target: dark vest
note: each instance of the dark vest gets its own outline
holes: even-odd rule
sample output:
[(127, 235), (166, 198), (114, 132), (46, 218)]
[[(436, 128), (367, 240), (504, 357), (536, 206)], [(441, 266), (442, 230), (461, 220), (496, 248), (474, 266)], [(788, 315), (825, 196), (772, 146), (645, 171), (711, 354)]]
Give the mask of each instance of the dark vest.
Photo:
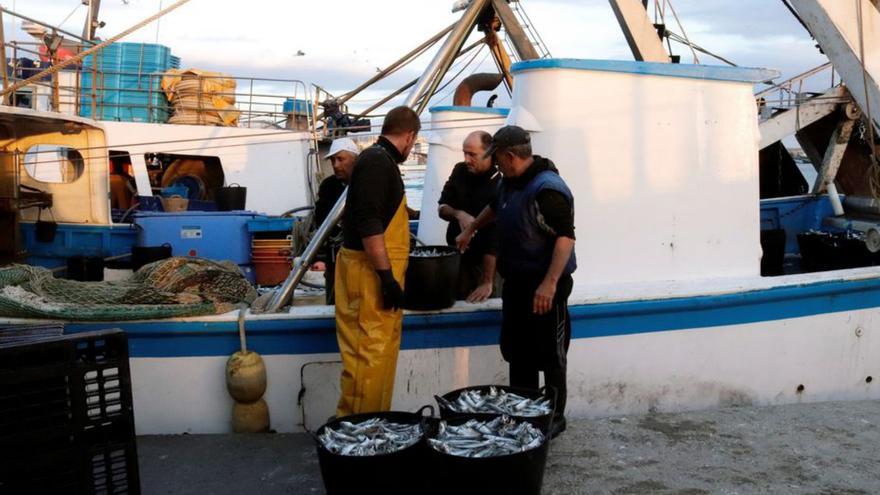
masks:
[[(537, 175), (522, 189), (513, 189), (502, 185), (497, 202), (496, 220), (498, 227), (498, 270), (506, 278), (522, 279), (540, 282), (550, 265), (556, 238), (539, 225), (537, 206), (535, 199), (538, 192), (544, 189), (550, 189), (565, 195), (573, 207), (573, 195), (561, 177), (553, 171), (545, 170)], [(563, 275), (569, 275), (575, 271), (577, 262), (573, 251), (563, 271)]]

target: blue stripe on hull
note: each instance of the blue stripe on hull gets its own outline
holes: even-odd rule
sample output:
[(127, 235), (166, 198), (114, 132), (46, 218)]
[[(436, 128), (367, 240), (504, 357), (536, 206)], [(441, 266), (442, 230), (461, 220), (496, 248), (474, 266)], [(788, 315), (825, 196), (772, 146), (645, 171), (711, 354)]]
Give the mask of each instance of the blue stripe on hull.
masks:
[[(838, 281), (713, 296), (576, 305), (570, 307), (574, 338), (588, 338), (752, 323), (880, 307), (880, 278), (856, 281)], [(131, 357), (226, 356), (238, 350), (239, 345), (236, 322), (181, 322), (158, 320), (150, 322), (97, 324), (93, 323), (74, 323), (67, 326), (69, 333), (112, 327), (122, 327), (129, 334)], [(480, 311), (468, 313), (413, 314), (405, 317), (402, 349), (423, 349), (497, 344), (501, 311)], [(308, 354), (337, 352), (334, 319), (325, 318), (252, 321), (247, 323), (248, 347), (262, 354)]]

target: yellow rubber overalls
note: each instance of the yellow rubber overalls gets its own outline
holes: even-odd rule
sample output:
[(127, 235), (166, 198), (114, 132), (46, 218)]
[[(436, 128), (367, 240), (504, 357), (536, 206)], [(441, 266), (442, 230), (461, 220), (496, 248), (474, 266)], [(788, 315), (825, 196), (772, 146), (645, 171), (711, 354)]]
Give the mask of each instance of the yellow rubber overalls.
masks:
[[(337, 417), (364, 412), (386, 411), (390, 409), (402, 328), (403, 310), (383, 310), (380, 280), (374, 268), (363, 251), (342, 248), (337, 257), (335, 277), (336, 295), (335, 303), (337, 338), (343, 364), (341, 379), (341, 396), (336, 410)], [(394, 277), (403, 289), (410, 244), (409, 221), (405, 195), (384, 234), (384, 241)]]

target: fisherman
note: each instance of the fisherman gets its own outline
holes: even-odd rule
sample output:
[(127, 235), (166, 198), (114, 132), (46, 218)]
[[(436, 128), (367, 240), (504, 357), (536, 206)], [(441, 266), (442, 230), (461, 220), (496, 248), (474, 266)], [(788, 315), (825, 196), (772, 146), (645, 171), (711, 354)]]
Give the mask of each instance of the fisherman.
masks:
[[(449, 222), (446, 233), (447, 244), (455, 247), (455, 239), (494, 198), (500, 179), (500, 174), (491, 156), (484, 156), (492, 141), (492, 136), (484, 131), (474, 131), (467, 136), (463, 143), (464, 161), (455, 165), (441, 193), (438, 211), (440, 217)], [(490, 297), (497, 297), (495, 238), (495, 223), (483, 227), (475, 236), (468, 249), (461, 257), (458, 284), (458, 298), (474, 303), (483, 301)]]
[(550, 435), (555, 436), (565, 430), (566, 378), (566, 357), (571, 335), (571, 325), (567, 302), (573, 284), (572, 274), (575, 270), (574, 201), (572, 193), (550, 160), (532, 153), (529, 133), (516, 126), (505, 126), (496, 132), (485, 156), (493, 155), (504, 177), (497, 196), (456, 239), (459, 249), (465, 250), (477, 231), (494, 220), (497, 224), (498, 246), (498, 268), (504, 280), (502, 291), (502, 324), (500, 342), (501, 354), (509, 364), (511, 386), (537, 388), (539, 383), (539, 370), (544, 372), (544, 383), (555, 388), (558, 395)]
[[(315, 221), (318, 226), (322, 224), (342, 194), (350, 180), (359, 151), (358, 147), (351, 138), (340, 138), (333, 141), (326, 158), (330, 160), (333, 170), (333, 174), (322, 181), (319, 187), (317, 200), (315, 204)], [(335, 256), (338, 250), (340, 229), (336, 227), (331, 233), (324, 250), (325, 265), (324, 270), (326, 304), (334, 304), (334, 286)]]
[(393, 109), (386, 115), (381, 134), (376, 143), (362, 152), (356, 162), (348, 190), (346, 210), (343, 217), (343, 246), (338, 256), (335, 276), (337, 337), (342, 359), (341, 396), (337, 408), (337, 417), (356, 413), (382, 411), (390, 408), (402, 327), (403, 284), (410, 246), (410, 236), (403, 182), (398, 166), (410, 154), (421, 126), (418, 116), (410, 107), (401, 106)]

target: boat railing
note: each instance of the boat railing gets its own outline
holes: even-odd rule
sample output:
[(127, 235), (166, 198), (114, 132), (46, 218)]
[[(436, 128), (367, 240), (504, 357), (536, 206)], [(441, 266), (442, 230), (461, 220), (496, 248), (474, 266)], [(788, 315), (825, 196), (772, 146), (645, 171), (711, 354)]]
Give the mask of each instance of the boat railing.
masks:
[[(240, 76), (223, 74), (183, 71), (194, 92), (174, 105), (169, 101), (162, 85), (163, 77), (182, 77), (181, 71), (149, 72), (138, 70), (103, 70), (98, 62), (97, 67), (84, 64), (24, 87), (10, 96), (12, 106), (26, 106), (37, 110), (56, 111), (102, 120), (160, 123), (182, 123), (200, 125), (222, 125), (251, 128), (284, 128), (313, 132), (315, 122), (313, 101), (306, 83), (300, 80)], [(10, 85), (34, 75), (45, 67), (21, 67), (19, 60), (25, 57), (38, 61), (46, 59), (46, 53), (40, 50), (41, 44), (34, 42), (11, 41), (5, 44), (11, 51), (10, 64), (7, 73)], [(187, 113), (187, 119), (174, 119), (175, 113)], [(94, 58), (100, 62), (101, 55)]]
[(807, 100), (818, 97), (826, 90), (835, 86), (841, 81), (830, 62), (813, 68), (763, 90), (755, 94), (761, 113), (761, 120), (771, 117), (775, 114), (798, 106)]

